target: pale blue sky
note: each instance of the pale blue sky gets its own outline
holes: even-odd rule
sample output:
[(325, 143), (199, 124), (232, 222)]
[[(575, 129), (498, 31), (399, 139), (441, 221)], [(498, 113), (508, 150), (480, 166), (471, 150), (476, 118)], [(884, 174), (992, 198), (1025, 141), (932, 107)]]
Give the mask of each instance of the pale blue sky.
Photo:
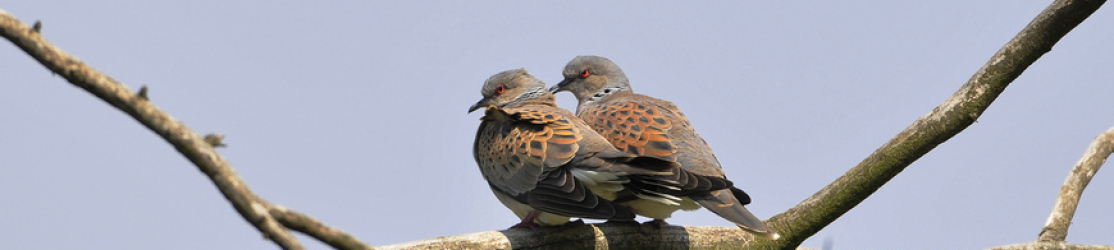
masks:
[[(754, 197), (750, 210), (763, 219), (790, 208), (842, 174), (907, 125), (943, 101), (1051, 1), (906, 1), (805, 2), (783, 1), (692, 3), (535, 2), (251, 3), (221, 1), (119, 1), (107, 4), (78, 1), (3, 1), (0, 7), (28, 23), (43, 19), (43, 34), (58, 46), (135, 89), (147, 84), (151, 101), (201, 133), (224, 133), (229, 146), (220, 150), (254, 190), (268, 200), (311, 215), (375, 245), (507, 228), (518, 221), (490, 192), (471, 156), (471, 146), (480, 113), (464, 113), (478, 98), (483, 80), (499, 71), (523, 67), (550, 84), (555, 84), (565, 63), (576, 55), (593, 54), (611, 58), (626, 71), (636, 91), (676, 102), (715, 150), (729, 177)], [(208, 179), (164, 141), (121, 112), (57, 77), (6, 41), (0, 53), (0, 205), (0, 249), (276, 249), (236, 213)], [(974, 125), (913, 164), (866, 201), (803, 244), (819, 248), (827, 238), (836, 249), (976, 249), (1035, 240), (1067, 173), (1096, 134), (1114, 125), (1114, 84), (1114, 16), (1107, 7), (1094, 14), (1019, 78)], [(1098, 174), (1085, 193), (1067, 240), (1077, 244), (1110, 244), (1114, 225), (1114, 182), (1109, 169)], [(670, 223), (699, 226), (731, 226), (727, 222), (703, 210), (677, 214)], [(574, 109), (574, 96), (564, 93), (557, 96), (562, 107)], [(326, 248), (313, 240), (302, 238), (311, 249)]]

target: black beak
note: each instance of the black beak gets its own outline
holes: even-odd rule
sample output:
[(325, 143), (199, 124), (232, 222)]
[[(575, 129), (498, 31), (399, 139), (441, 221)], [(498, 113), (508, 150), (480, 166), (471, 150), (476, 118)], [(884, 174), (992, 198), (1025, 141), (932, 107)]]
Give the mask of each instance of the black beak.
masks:
[(571, 81), (567, 78), (566, 78), (550, 88), (549, 87), (549, 91), (555, 94), (561, 91), (565, 90), (565, 88)]
[(470, 113), (482, 107), (486, 107), (487, 105), (487, 98), (484, 98), (474, 104), (468, 109), (468, 113)]

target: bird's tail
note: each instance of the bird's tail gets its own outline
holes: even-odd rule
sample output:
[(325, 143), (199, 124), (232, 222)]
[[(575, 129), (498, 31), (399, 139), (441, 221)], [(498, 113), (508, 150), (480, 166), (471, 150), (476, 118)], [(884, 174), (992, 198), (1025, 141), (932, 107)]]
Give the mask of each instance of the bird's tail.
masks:
[(766, 226), (764, 222), (756, 217), (743, 206), (750, 201), (748, 196), (740, 190), (738, 191), (744, 200), (737, 199), (732, 188), (712, 191), (708, 193), (689, 195), (691, 199), (703, 207), (724, 218), (732, 222), (742, 229), (749, 232), (771, 239), (777, 239), (779, 235)]

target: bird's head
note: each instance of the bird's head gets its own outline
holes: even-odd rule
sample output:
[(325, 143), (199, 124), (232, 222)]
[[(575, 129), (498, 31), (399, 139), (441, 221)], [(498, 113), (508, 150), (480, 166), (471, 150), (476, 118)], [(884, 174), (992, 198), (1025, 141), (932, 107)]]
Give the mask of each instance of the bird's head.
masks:
[(577, 98), (579, 102), (583, 102), (597, 93), (606, 92), (610, 94), (614, 92), (625, 91), (630, 91), (629, 81), (621, 69), (612, 61), (604, 57), (587, 55), (588, 56), (578, 56), (569, 62), (565, 67), (562, 73), (564, 79), (560, 82), (549, 89), (553, 93), (557, 93), (563, 91), (569, 91)]
[(495, 74), (486, 80), (481, 91), (483, 98), (470, 107), (468, 111), (470, 113), (480, 108), (493, 107), (505, 107), (510, 105), (528, 101), (548, 98), (551, 103), (554, 96), (545, 89), (545, 83), (529, 74), (525, 69), (512, 69)]

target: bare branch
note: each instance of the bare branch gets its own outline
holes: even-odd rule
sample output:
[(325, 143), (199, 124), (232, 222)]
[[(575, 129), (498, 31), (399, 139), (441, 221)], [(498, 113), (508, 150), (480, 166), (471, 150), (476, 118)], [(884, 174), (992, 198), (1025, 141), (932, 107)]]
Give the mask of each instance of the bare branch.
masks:
[(1030, 65), (1051, 49), (1055, 43), (1100, 7), (1104, 1), (1070, 0), (1059, 0), (1051, 4), (1009, 42), (1005, 45), (963, 86), (952, 96), (928, 114), (923, 116), (838, 179), (795, 207), (770, 219), (767, 223), (783, 236), (782, 240), (789, 246), (797, 245), (857, 205), (916, 160), (934, 148), (957, 134), (974, 122), (986, 110), (999, 94)]
[(991, 249), (998, 250), (1044, 250), (1061, 249), (1065, 250), (1086, 249), (1099, 249), (1114, 250), (1114, 245), (1101, 246), (1078, 245), (1065, 242), (1066, 236), (1083, 191), (1111, 153), (1114, 152), (1114, 127), (1111, 127), (1098, 136), (1091, 143), (1081, 158), (1072, 169), (1060, 191), (1054, 207), (1039, 236), (1037, 241), (996, 247)]
[(1080, 245), (1063, 242), (1043, 242), (1038, 241), (1034, 242), (1010, 245), (1009, 245), (992, 248), (989, 250), (1114, 250), (1114, 246), (1086, 245)]
[(511, 229), (500, 231), (492, 231), (445, 237), (378, 247), (380, 249), (399, 250), (403, 249), (416, 250), (451, 249), (533, 249), (537, 250), (552, 249), (611, 249), (611, 245), (621, 249), (721, 249), (732, 246), (743, 247), (755, 237), (751, 234), (745, 233), (735, 227), (692, 227), (666, 226), (659, 229), (651, 225), (641, 225), (630, 223), (602, 223), (584, 225), (572, 224), (556, 228), (542, 228), (540, 233), (535, 233), (528, 229)]
[(321, 241), (337, 249), (354, 250), (371, 250), (372, 248), (358, 239), (338, 229), (329, 226), (308, 216), (281, 206), (272, 205), (269, 212), (272, 216), (285, 226), (296, 231), (304, 233)]
[[(218, 189), (240, 214), (266, 237), (285, 249), (305, 249), (271, 214), (271, 211), (282, 211), (277, 215), (285, 221), (298, 222), (293, 227), (327, 230), (327, 233), (307, 232), (310, 236), (321, 236), (352, 237), (334, 229), (320, 226), (306, 227), (299, 225), (322, 225), (322, 223), (283, 208), (279, 209), (253, 194), (246, 184), (227, 162), (214, 150), (212, 140), (207, 140), (191, 130), (183, 123), (174, 119), (167, 113), (159, 109), (148, 100), (145, 87), (138, 93), (54, 46), (41, 36), (36, 28), (29, 27), (4, 11), (0, 9), (0, 35), (13, 43), (53, 72), (64, 77), (71, 83), (86, 90), (111, 105), (128, 114), (167, 141), (211, 179)], [(340, 249), (371, 249), (362, 243), (356, 242)], [(329, 238), (318, 238), (330, 244), (339, 240)]]
[(1082, 157), (1073, 168), (1066, 179), (1059, 193), (1058, 198), (1046, 223), (1039, 236), (1038, 241), (1043, 242), (1057, 242), (1064, 241), (1081, 196), (1084, 190), (1092, 178), (1104, 163), (1107, 158), (1114, 150), (1114, 126), (1095, 138)]

